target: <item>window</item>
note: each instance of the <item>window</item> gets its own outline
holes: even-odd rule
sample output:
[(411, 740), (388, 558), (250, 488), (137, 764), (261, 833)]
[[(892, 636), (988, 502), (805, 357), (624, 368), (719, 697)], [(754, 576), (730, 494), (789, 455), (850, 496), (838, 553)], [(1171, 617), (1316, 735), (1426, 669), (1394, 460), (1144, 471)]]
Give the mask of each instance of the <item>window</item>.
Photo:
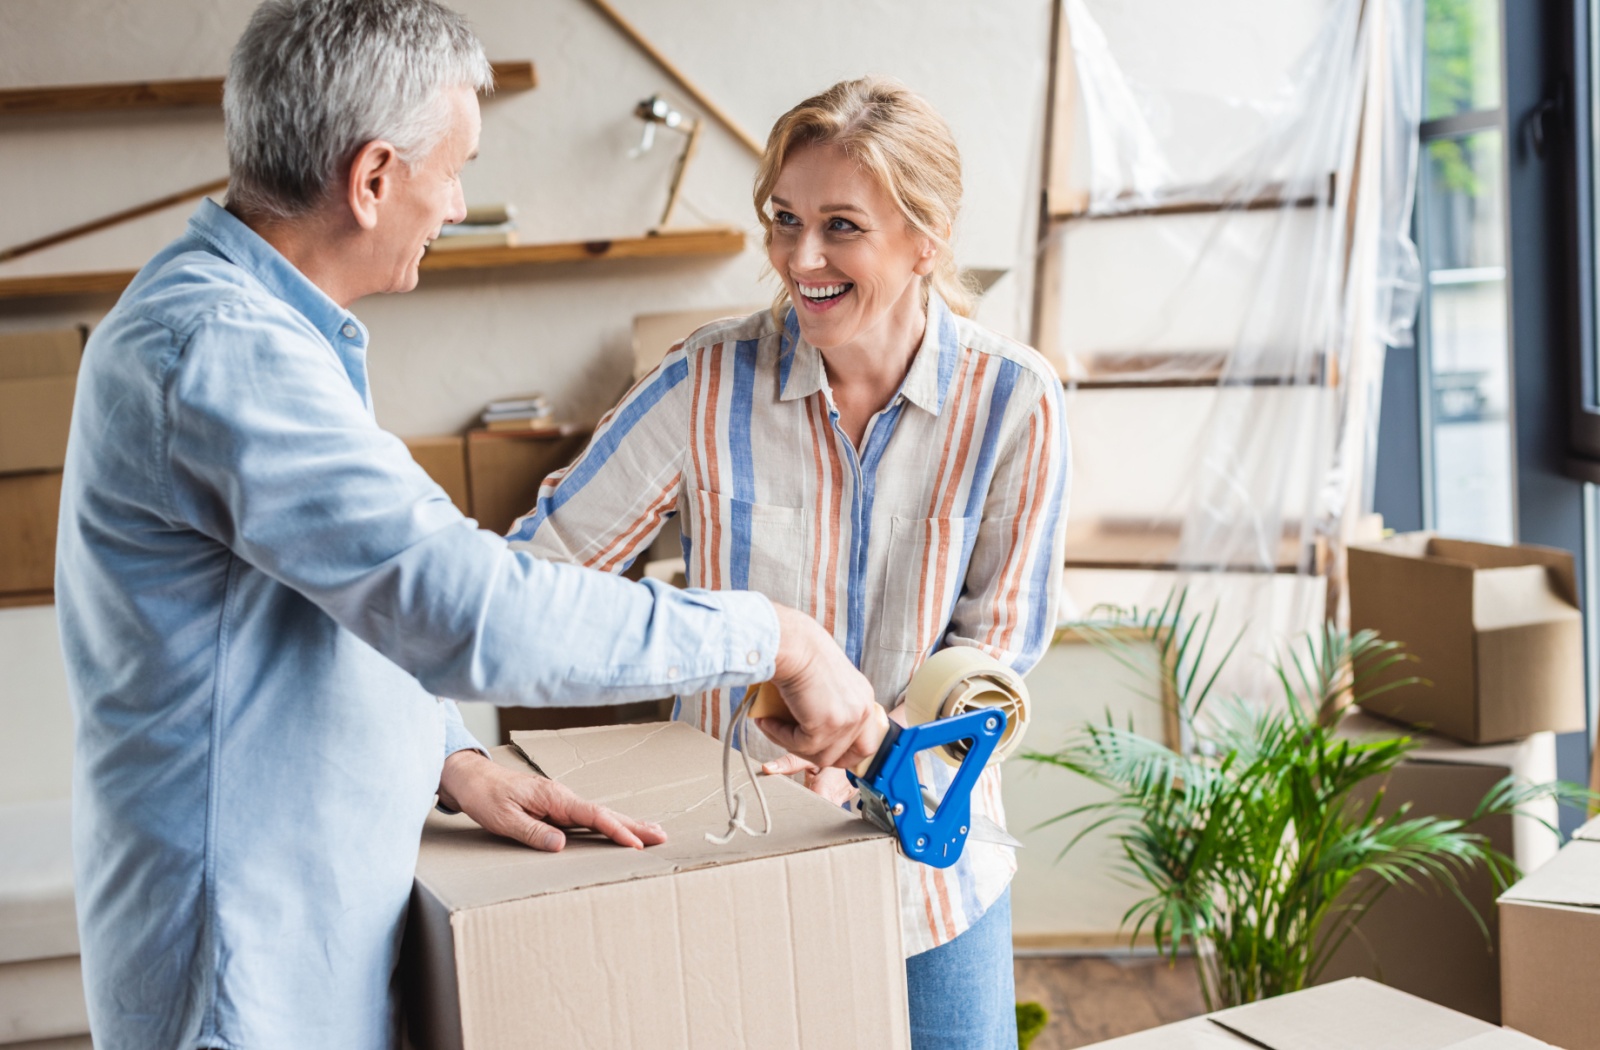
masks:
[(1426, 281), (1419, 335), (1422, 365), (1425, 516), (1431, 528), (1455, 537), (1510, 543), (1515, 535), (1513, 453), (1507, 311), (1504, 122), (1498, 0), (1427, 0), (1425, 11), (1424, 108), (1417, 216), (1418, 240)]

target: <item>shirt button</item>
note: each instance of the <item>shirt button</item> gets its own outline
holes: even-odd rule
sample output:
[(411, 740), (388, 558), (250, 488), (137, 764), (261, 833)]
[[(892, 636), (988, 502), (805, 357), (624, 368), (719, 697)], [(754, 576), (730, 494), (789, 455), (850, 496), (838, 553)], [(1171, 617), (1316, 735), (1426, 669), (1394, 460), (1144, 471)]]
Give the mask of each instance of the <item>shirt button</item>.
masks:
[(672, 666), (667, 669), (667, 677), (674, 680), (680, 676), (680, 668), (677, 666)]
[(755, 650), (751, 650), (747, 655), (747, 662), (752, 665), (760, 664), (761, 660), (761, 655), (759, 651)]
[(342, 334), (347, 338), (354, 339), (357, 335), (357, 328), (352, 324), (346, 323), (341, 329)]

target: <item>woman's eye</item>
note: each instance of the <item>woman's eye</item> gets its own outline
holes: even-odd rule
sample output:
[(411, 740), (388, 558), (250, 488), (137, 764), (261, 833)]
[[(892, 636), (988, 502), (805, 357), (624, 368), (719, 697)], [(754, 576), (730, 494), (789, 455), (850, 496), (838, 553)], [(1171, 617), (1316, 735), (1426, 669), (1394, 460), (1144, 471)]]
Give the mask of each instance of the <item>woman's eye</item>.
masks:
[(835, 218), (830, 221), (828, 228), (831, 232), (856, 232), (859, 228), (848, 220), (841, 218)]
[(799, 219), (791, 213), (780, 210), (774, 213), (774, 222), (780, 226), (799, 226)]

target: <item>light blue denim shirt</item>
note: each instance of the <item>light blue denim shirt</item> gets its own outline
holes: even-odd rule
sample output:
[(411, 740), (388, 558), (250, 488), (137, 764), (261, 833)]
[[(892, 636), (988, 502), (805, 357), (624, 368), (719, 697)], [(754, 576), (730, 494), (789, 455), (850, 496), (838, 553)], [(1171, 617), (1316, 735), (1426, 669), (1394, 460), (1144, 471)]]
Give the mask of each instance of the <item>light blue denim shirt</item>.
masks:
[(391, 980), (423, 822), (448, 752), (476, 745), (445, 695), (527, 705), (617, 702), (761, 681), (772, 674), (779, 629), (770, 602), (759, 594), (683, 592), (535, 559), (468, 521), (371, 414), (364, 327), (229, 212), (205, 201), (184, 235), (145, 267), (88, 343), (81, 369), (64, 480), (55, 587), (75, 716), (74, 845), (84, 973), (96, 1049), (389, 1047), (394, 1034)]

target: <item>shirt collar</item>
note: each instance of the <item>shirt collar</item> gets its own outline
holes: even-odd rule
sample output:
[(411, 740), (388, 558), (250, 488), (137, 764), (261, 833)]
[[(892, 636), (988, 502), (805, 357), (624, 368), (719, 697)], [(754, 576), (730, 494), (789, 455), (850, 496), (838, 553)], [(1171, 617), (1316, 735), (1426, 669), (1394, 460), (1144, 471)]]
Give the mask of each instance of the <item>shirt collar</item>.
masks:
[[(930, 290), (924, 337), (897, 395), (935, 415), (941, 411), (955, 368), (959, 347), (959, 339), (953, 316), (940, 295)], [(788, 401), (806, 397), (827, 387), (825, 369), (820, 352), (810, 345), (799, 332), (795, 308), (791, 305), (785, 317), (780, 356), (780, 400)]]
[(190, 232), (222, 256), (252, 275), (272, 294), (298, 311), (337, 348), (365, 349), (369, 333), (355, 316), (335, 302), (271, 245), (230, 212), (210, 199), (204, 199), (188, 223)]

